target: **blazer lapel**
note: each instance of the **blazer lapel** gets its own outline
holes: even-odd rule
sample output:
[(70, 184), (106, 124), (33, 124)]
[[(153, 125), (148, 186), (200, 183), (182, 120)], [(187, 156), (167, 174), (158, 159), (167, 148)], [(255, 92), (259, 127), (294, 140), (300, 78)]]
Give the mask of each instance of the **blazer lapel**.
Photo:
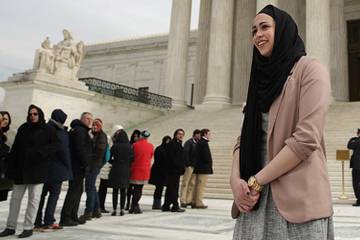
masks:
[(287, 88), (288, 81), (291, 75), (290, 75), (284, 85), (282, 91), (280, 95), (273, 103), (270, 108), (269, 113), (269, 117), (267, 141), (268, 143), (272, 136), (275, 122), (278, 115), (279, 110), (281, 105), (281, 103), (285, 94), (286, 86)]

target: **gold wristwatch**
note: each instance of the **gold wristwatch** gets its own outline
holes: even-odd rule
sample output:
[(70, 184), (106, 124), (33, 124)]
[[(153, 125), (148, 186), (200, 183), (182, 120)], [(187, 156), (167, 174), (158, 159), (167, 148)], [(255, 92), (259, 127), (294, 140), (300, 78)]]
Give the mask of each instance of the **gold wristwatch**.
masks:
[(251, 176), (248, 180), (248, 187), (251, 188), (257, 192), (261, 192), (263, 188), (264, 187), (260, 185), (257, 181), (255, 177), (256, 176)]

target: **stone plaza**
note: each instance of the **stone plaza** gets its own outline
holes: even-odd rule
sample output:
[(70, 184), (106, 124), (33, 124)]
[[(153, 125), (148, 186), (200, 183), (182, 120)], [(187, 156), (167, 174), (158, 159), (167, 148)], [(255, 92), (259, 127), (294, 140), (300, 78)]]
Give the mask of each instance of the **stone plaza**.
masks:
[[(94, 44), (86, 44), (86, 40), (73, 42), (68, 30), (64, 29), (64, 40), (52, 46), (47, 37), (36, 52), (33, 69), (13, 76), (0, 84), (7, 91), (3, 107), (14, 115), (13, 132), (23, 122), (27, 104), (33, 103), (43, 107), (47, 118), (54, 108), (62, 108), (69, 116), (69, 120), (77, 118), (82, 111), (90, 111), (97, 117), (105, 119), (104, 128), (108, 133), (114, 124), (121, 124), (129, 132), (136, 128), (149, 130), (152, 135), (150, 141), (157, 146), (164, 135), (171, 135), (178, 126), (185, 129), (188, 138), (194, 128), (208, 127), (215, 135), (210, 145), (214, 158), (214, 174), (210, 177), (206, 192), (206, 203), (210, 206), (207, 210), (189, 209), (184, 213), (165, 213), (151, 210), (153, 188), (147, 185), (140, 203), (145, 213), (138, 215), (127, 214), (123, 217), (114, 217), (107, 215), (77, 227), (46, 233), (35, 233), (32, 239), (120, 239), (131, 240), (146, 239), (173, 240), (188, 239), (231, 239), (235, 222), (230, 216), (232, 197), (229, 181), (233, 145), (240, 132), (242, 120), (242, 105), (246, 98), (252, 52), (250, 27), (256, 12), (266, 4), (271, 3), (290, 12), (298, 23), (300, 34), (306, 43), (308, 53), (319, 58), (331, 71), (334, 102), (331, 107), (326, 122), (325, 137), (327, 148), (328, 168), (334, 205), (334, 216), (336, 239), (360, 239), (360, 209), (350, 206), (354, 201), (350, 170), (346, 161), (344, 191), (350, 198), (346, 200), (337, 200), (342, 193), (341, 164), (335, 157), (336, 150), (346, 148), (346, 143), (360, 123), (353, 119), (360, 119), (360, 90), (358, 64), (350, 60), (358, 59), (360, 47), (356, 34), (360, 24), (360, 0), (201, 0), (199, 23), (197, 31), (189, 31), (191, 0), (174, 0), (169, 34), (157, 35), (121, 41), (111, 41)], [(141, 93), (139, 88), (145, 89), (145, 95), (171, 99), (173, 108), (154, 105), (130, 98)], [(1, 202), (0, 207), (0, 225), (4, 227), (8, 212), (8, 202)], [(65, 195), (64, 191), (59, 201), (56, 215), (58, 219)], [(18, 234), (22, 230), (23, 210), (20, 215)], [(111, 195), (107, 196), (107, 209), (111, 208)], [(83, 212), (85, 201), (83, 197), (79, 214)], [(131, 92), (126, 98), (115, 96)], [(346, 34), (346, 23), (351, 31)], [(70, 54), (74, 59), (69, 62)], [(27, 201), (23, 201), (23, 208)]]
[[(129, 214), (122, 216), (110, 216), (110, 214), (105, 214), (102, 218), (89, 221), (84, 225), (80, 225), (76, 227), (70, 227), (52, 232), (35, 232), (31, 239), (44, 240), (60, 240), (64, 239), (73, 240), (78, 240), (82, 239), (93, 240), (99, 239), (106, 240), (144, 240), (148, 239), (161, 240), (166, 240), (170, 239), (177, 240), (198, 240), (202, 239), (213, 240), (225, 240), (232, 239), (232, 234), (235, 222), (230, 216), (231, 200), (205, 199), (206, 203), (209, 205), (209, 209), (204, 210), (198, 209), (189, 209), (184, 213), (164, 213), (158, 210), (151, 210), (152, 197), (148, 196), (144, 196), (140, 203), (143, 207), (144, 213), (139, 215)], [(336, 240), (360, 240), (360, 212), (349, 205), (338, 204), (334, 204), (334, 217)], [(0, 206), (0, 229), (4, 227), (8, 212), (8, 202), (2, 202)], [(55, 217), (58, 218), (65, 194), (65, 191), (61, 195)], [(20, 233), (22, 229), (22, 223), (24, 216), (22, 211), (19, 217), (19, 222), (17, 233)], [(110, 210), (111, 202), (111, 195), (108, 193), (106, 206)], [(81, 204), (80, 211), (83, 211), (85, 203), (85, 197), (83, 196)], [(3, 239), (16, 239), (13, 235)], [(26, 201), (23, 201), (22, 210), (26, 207)]]

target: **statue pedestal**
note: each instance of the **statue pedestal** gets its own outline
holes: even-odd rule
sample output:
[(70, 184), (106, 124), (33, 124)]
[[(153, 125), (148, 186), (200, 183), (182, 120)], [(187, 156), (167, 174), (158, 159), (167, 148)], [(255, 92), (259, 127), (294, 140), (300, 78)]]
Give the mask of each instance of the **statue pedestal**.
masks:
[(63, 110), (68, 116), (68, 118), (65, 124), (69, 126), (72, 120), (80, 118), (81, 112), (91, 112), (94, 116), (102, 119), (104, 123), (104, 130), (109, 133), (114, 125), (131, 126), (138, 124), (141, 122), (156, 118), (164, 114), (165, 110), (141, 103), (105, 95), (91, 91), (90, 92), (84, 82), (58, 79), (56, 76), (51, 77), (46, 73), (28, 71), (26, 73), (14, 75), (7, 81), (0, 82), (0, 88), (5, 89), (5, 97), (1, 109), (9, 111), (12, 117), (12, 129), (16, 130), (20, 125), (26, 121), (27, 113), (27, 109), (30, 104), (34, 104), (42, 108), (45, 114), (45, 120), (49, 119), (53, 110), (59, 108)]
[(47, 72), (39, 71), (35, 71), (29, 70), (31, 71), (25, 71), (24, 73), (16, 74), (12, 75), (14, 76), (9, 77), (8, 81), (21, 81), (19, 82), (26, 81), (38, 81), (53, 84), (51, 85), (69, 87), (75, 89), (82, 90), (86, 90), (88, 89), (85, 83), (81, 82), (78, 80), (71, 80), (67, 79), (64, 77), (62, 77), (62, 75), (66, 76), (66, 74), (56, 74), (56, 75), (45, 73)]

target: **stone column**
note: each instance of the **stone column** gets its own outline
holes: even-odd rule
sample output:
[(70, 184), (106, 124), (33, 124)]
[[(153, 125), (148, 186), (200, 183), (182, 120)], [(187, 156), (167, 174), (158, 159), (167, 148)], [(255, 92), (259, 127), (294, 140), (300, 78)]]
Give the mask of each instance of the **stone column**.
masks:
[(266, 5), (271, 4), (275, 6), (279, 6), (278, 4), (278, 0), (257, 0), (256, 3), (257, 1), (256, 9), (256, 13), (258, 13), (261, 9), (265, 7)]
[(306, 0), (306, 49), (309, 56), (313, 56), (318, 58), (324, 64), (328, 67), (330, 66), (330, 4), (330, 0)]
[(298, 27), (299, 34), (302, 39), (303, 39), (304, 43), (306, 38), (305, 35), (305, 0), (295, 0), (297, 1), (289, 0), (278, 0), (278, 6), (281, 6), (281, 10), (282, 9), (288, 13), (289, 13), (296, 23)]
[(210, 34), (209, 57), (208, 64), (206, 94), (204, 100), (204, 104), (210, 104), (220, 106), (225, 105), (230, 103), (230, 80), (231, 76), (232, 48), (233, 12), (234, 14), (234, 0), (223, 0), (219, 1), (217, 0), (212, 2), (212, 4)]
[(210, 30), (211, 6), (212, 0), (201, 0), (200, 5), (200, 10), (198, 28), (197, 50), (196, 63), (195, 77), (194, 96), (194, 104), (201, 104), (203, 100), (206, 93), (206, 85), (208, 65), (209, 42)]
[(344, 14), (344, 0), (331, 0), (330, 4), (331, 18), (330, 30), (331, 48), (330, 56), (335, 56), (330, 59), (330, 70), (332, 82), (333, 95), (336, 100), (345, 101), (349, 101), (349, 90), (348, 67), (347, 38), (346, 25)]
[(191, 10), (192, 0), (173, 0), (172, 5), (171, 19), (169, 36), (168, 47), (168, 57), (167, 74), (166, 95), (173, 99), (173, 108), (181, 108), (186, 106), (185, 99), (185, 88), (187, 72), (188, 46), (189, 35), (190, 31)]
[(246, 101), (248, 86), (250, 75), (252, 59), (252, 55), (253, 45), (251, 41), (252, 37), (251, 30), (256, 10), (256, 1), (252, 0), (237, 0), (235, 8), (235, 13), (233, 53), (232, 85), (232, 104), (239, 105)]

